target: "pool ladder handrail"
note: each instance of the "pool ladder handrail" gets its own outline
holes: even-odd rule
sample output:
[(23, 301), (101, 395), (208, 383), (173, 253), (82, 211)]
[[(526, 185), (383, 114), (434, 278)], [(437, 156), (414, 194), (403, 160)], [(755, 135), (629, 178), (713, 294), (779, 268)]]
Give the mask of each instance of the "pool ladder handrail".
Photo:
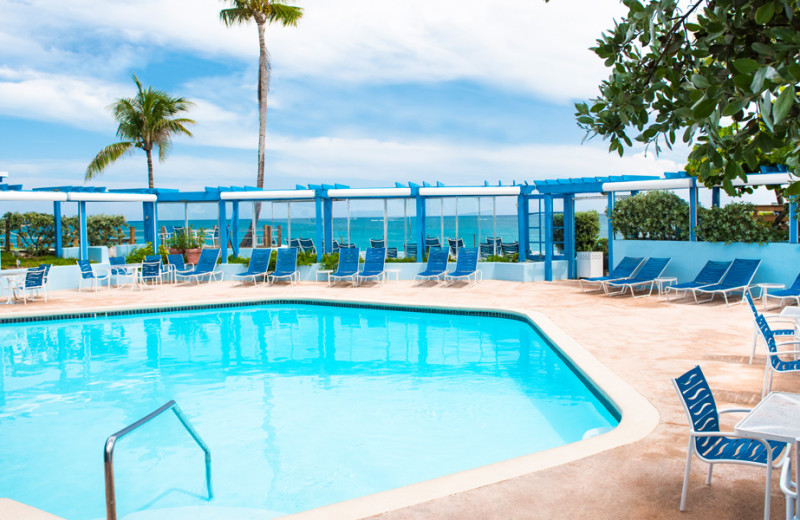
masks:
[(159, 415), (171, 409), (181, 423), (205, 454), (205, 463), (206, 483), (209, 501), (213, 497), (211, 478), (211, 456), (209, 448), (191, 424), (175, 401), (171, 400), (154, 411), (108, 437), (104, 449), (104, 466), (107, 520), (117, 520), (113, 466), (113, 454), (116, 441), (127, 435)]

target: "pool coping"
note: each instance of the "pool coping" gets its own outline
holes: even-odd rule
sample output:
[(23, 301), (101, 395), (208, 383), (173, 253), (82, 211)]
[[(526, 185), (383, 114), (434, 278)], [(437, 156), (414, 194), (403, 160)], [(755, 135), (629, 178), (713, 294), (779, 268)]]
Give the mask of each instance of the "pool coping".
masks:
[(409, 507), (433, 500), (479, 488), (564, 464), (641, 440), (654, 430), (660, 419), (658, 411), (647, 399), (558, 327), (545, 314), (501, 306), (485, 307), (450, 305), (445, 302), (434, 305), (411, 304), (394, 300), (373, 302), (350, 298), (336, 299), (306, 297), (292, 298), (277, 295), (270, 297), (217, 300), (204, 300), (179, 304), (131, 305), (87, 308), (79, 312), (31, 312), (0, 320), (0, 324), (83, 317), (164, 312), (170, 310), (186, 310), (218, 307), (227, 308), (276, 302), (311, 302), (335, 305), (348, 304), (369, 307), (388, 307), (511, 314), (524, 318), (541, 331), (552, 346), (567, 356), (575, 369), (590, 381), (621, 414), (620, 422), (613, 430), (588, 439), (428, 480), (280, 517), (283, 520), (359, 519)]

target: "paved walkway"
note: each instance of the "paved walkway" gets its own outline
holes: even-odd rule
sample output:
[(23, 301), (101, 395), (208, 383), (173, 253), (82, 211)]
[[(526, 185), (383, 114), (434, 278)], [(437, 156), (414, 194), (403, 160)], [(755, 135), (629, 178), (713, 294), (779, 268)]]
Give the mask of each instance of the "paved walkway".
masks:
[[(751, 311), (742, 305), (727, 307), (717, 303), (697, 305), (667, 303), (655, 297), (634, 300), (581, 293), (575, 282), (527, 283), (484, 281), (476, 287), (416, 287), (410, 282), (391, 282), (381, 287), (327, 287), (323, 284), (304, 283), (294, 287), (237, 287), (228, 282), (200, 286), (145, 289), (146, 298), (137, 291), (121, 290), (90, 292), (65, 291), (52, 293), (47, 303), (37, 302), (27, 305), (0, 306), (0, 315), (34, 312), (48, 313), (137, 305), (146, 300), (157, 306), (185, 302), (281, 297), (299, 297), (490, 308), (499, 306), (543, 313), (654, 404), (662, 417), (659, 426), (645, 440), (537, 473), (380, 515), (379, 520), (416, 519), (622, 519), (721, 519), (762, 518), (764, 471), (758, 468), (724, 465), (715, 468), (713, 486), (704, 486), (705, 465), (695, 461), (689, 492), (688, 512), (681, 514), (678, 509), (688, 431), (686, 420), (669, 379), (698, 364), (702, 365), (721, 408), (731, 405), (752, 406), (759, 401), (765, 358), (763, 347), (752, 366), (747, 363), (752, 331)], [(775, 390), (800, 392), (800, 376), (787, 375), (776, 377)], [(773, 519), (782, 518), (785, 506), (775, 479), (773, 490)]]

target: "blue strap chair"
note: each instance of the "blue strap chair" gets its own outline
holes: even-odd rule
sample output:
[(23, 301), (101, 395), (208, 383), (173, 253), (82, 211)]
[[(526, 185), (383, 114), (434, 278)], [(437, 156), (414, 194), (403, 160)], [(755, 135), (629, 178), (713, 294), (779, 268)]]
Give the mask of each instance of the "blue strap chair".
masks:
[(800, 273), (798, 275), (790, 287), (786, 289), (782, 289), (774, 290), (771, 294), (766, 288), (761, 290), (765, 291), (763, 295), (765, 304), (765, 311), (766, 309), (766, 301), (770, 298), (779, 300), (778, 307), (784, 306), (786, 300), (793, 300), (798, 305), (800, 305)]
[(299, 279), (299, 275), (297, 269), (297, 260), (298, 248), (281, 248), (277, 250), (276, 266), (275, 271), (268, 275), (268, 279), (269, 285), (273, 285), (277, 279), (289, 279), (292, 285), (295, 285)]
[[(651, 295), (656, 279), (660, 277), (670, 262), (672, 258), (654, 258), (650, 257), (634, 276), (625, 280), (608, 282), (607, 286), (608, 288), (607, 295), (622, 295), (630, 288), (631, 295), (636, 298), (635, 290), (640, 287), (645, 287), (649, 286), (648, 296)], [(612, 287), (618, 289), (617, 291), (611, 291)]]
[(297, 248), (299, 251), (301, 248), (300, 239), (298, 238), (294, 238), (296, 239), (289, 239), (288, 242), (288, 246), (291, 248)]
[(109, 271), (110, 277), (113, 278), (116, 283), (117, 287), (122, 286), (121, 281), (122, 279), (125, 284), (134, 282), (135, 280), (136, 273), (134, 269), (125, 267), (127, 263), (125, 257), (109, 257), (109, 263), (111, 267)]
[(144, 259), (145, 262), (158, 262), (159, 264), (162, 277), (170, 278), (171, 276), (170, 268), (168, 265), (164, 265), (161, 255), (156, 254), (154, 255), (146, 255)]
[(789, 318), (774, 314), (770, 315), (759, 313), (751, 296), (748, 291), (745, 297), (753, 313), (754, 321), (754, 328), (751, 352), (749, 363), (752, 364), (759, 336), (766, 343), (766, 339), (763, 335), (758, 320), (759, 316), (763, 316), (768, 323), (775, 324), (782, 324), (783, 328), (772, 328), (775, 325), (771, 325), (773, 336), (789, 337), (794, 336), (798, 333), (798, 322), (794, 319)]
[(461, 238), (453, 239), (448, 238), (447, 241), (448, 242), (449, 254), (452, 256), (457, 256), (459, 249), (464, 247), (464, 243)]
[(29, 268), (26, 272), (25, 280), (22, 284), (13, 286), (12, 287), (13, 294), (16, 299), (22, 298), (25, 305), (27, 304), (27, 299), (33, 300), (34, 291), (37, 295), (40, 290), (44, 292), (44, 300), (47, 301), (47, 294), (45, 288), (45, 268), (40, 266), (33, 268)]
[[(696, 303), (701, 303), (713, 300), (715, 295), (720, 294), (724, 297), (726, 304), (729, 304), (728, 299), (728, 293), (742, 292), (742, 302), (745, 301), (744, 293), (748, 291), (751, 283), (761, 262), (761, 259), (735, 259), (725, 275), (719, 283), (703, 286), (692, 290)], [(697, 298), (697, 293), (709, 294), (711, 296), (706, 300), (699, 301)]]
[(667, 299), (671, 301), (670, 294), (675, 291), (676, 297), (679, 292), (684, 296), (692, 289), (718, 283), (724, 276), (731, 264), (731, 261), (708, 261), (698, 274), (693, 281), (676, 284), (666, 288)]
[(220, 255), (220, 248), (204, 248), (201, 252), (197, 265), (193, 269), (182, 274), (176, 272), (176, 278), (186, 280), (194, 280), (199, 284), (201, 278), (207, 278), (209, 284), (213, 280), (222, 280), (223, 272), (216, 269), (218, 260)]
[(405, 258), (417, 258), (418, 255), (417, 250), (417, 243), (408, 242), (404, 244), (404, 254)]
[(501, 250), (503, 256), (511, 256), (519, 253), (519, 242), (505, 243), (501, 244)]
[(45, 295), (45, 301), (46, 299), (46, 295), (48, 288), (49, 278), (49, 274), (51, 267), (52, 269), (52, 264), (40, 264), (39, 267), (44, 270), (43, 290), (42, 290)]
[(386, 244), (385, 240), (381, 239), (370, 239), (370, 248), (385, 248)]
[[(495, 246), (490, 243), (481, 243), (479, 246), (479, 250), (480, 258), (486, 258), (495, 255)], [(502, 255), (502, 248), (497, 248), (497, 253)]]
[(307, 238), (309, 239), (301, 238), (299, 239), (300, 247), (301, 251), (305, 253), (316, 253), (315, 245), (312, 238)]
[(432, 248), (437, 247), (435, 248), (442, 247), (439, 237), (426, 237), (425, 240), (425, 251), (429, 251)]
[(186, 274), (192, 270), (192, 264), (186, 264), (183, 254), (167, 254), (167, 265), (172, 281), (177, 281), (177, 274)]
[(584, 283), (599, 284), (601, 289), (605, 292), (607, 282), (616, 281), (627, 279), (633, 276), (633, 275), (642, 263), (644, 259), (641, 257), (625, 257), (607, 276), (579, 279), (580, 286), (583, 292), (587, 292)]
[(382, 283), (386, 282), (385, 261), (387, 248), (368, 248), (366, 252), (364, 267), (356, 276), (356, 286), (369, 279), (373, 278)]
[(95, 273), (89, 261), (87, 260), (78, 260), (78, 264), (80, 271), (81, 277), (79, 280), (79, 291), (81, 291), (84, 283), (89, 283), (97, 292), (99, 285), (103, 282), (107, 282), (110, 290), (110, 273), (101, 274)]
[(329, 285), (334, 285), (337, 281), (350, 280), (356, 285), (356, 277), (358, 273), (358, 265), (360, 252), (358, 248), (340, 248), (339, 253), (338, 264), (336, 272), (330, 274), (329, 279)]
[(394, 247), (391, 247), (386, 249), (386, 258), (389, 259), (397, 259), (398, 257), (398, 248)]
[(472, 285), (476, 285), (480, 278), (482, 280), (482, 273), (477, 269), (478, 257), (478, 252), (477, 248), (459, 248), (455, 268), (453, 271), (445, 273), (445, 281), (449, 280), (450, 284), (460, 279), (472, 280)]
[(784, 460), (788, 450), (785, 444), (772, 441), (763, 441), (739, 436), (732, 432), (720, 431), (719, 414), (738, 412), (747, 413), (750, 409), (738, 409), (718, 410), (712, 393), (701, 368), (697, 366), (681, 376), (672, 380), (691, 426), (680, 505), (680, 511), (685, 510), (691, 464), (693, 454), (709, 465), (706, 484), (710, 485), (714, 464), (729, 463), (752, 465), (766, 468), (765, 520), (769, 520), (769, 516), (772, 470), (780, 467)]
[(163, 287), (163, 278), (165, 273), (162, 269), (160, 258), (158, 261), (149, 261), (145, 260), (142, 264), (141, 270), (139, 271), (138, 284), (140, 290), (142, 290), (144, 285), (148, 285), (148, 282), (158, 283), (159, 287)]
[(258, 277), (260, 277), (264, 283), (268, 274), (268, 270), (272, 249), (253, 249), (251, 255), (248, 267), (244, 272), (234, 274), (233, 277), (242, 280), (242, 285), (247, 280), (252, 278), (253, 284), (256, 285)]
[(449, 254), (447, 249), (439, 247), (432, 247), (429, 251), (426, 267), (423, 271), (417, 274), (415, 278), (422, 280), (436, 279), (437, 281), (441, 281), (442, 277), (446, 274), (446, 270), (449, 258)]
[[(774, 373), (785, 373), (796, 372), (800, 373), (800, 341), (795, 339), (778, 343), (777, 344), (775, 339), (776, 335), (763, 315), (759, 315), (756, 319), (757, 324), (769, 350), (762, 389), (762, 398), (771, 390)], [(778, 348), (787, 345), (793, 345), (794, 349), (780, 351)], [(781, 356), (789, 356), (792, 358), (788, 360), (781, 359)]]

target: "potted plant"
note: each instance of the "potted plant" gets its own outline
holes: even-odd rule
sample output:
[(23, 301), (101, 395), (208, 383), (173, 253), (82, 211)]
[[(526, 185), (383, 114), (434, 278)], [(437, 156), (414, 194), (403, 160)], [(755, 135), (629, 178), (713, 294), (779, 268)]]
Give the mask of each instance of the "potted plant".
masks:
[(185, 240), (184, 254), (186, 263), (197, 264), (201, 254), (204, 243), (205, 234), (205, 230), (201, 228), (195, 233), (190, 226), (184, 236)]
[(170, 254), (183, 254), (186, 248), (188, 235), (184, 232), (179, 232), (177, 233), (172, 233), (168, 241), (168, 249)]

